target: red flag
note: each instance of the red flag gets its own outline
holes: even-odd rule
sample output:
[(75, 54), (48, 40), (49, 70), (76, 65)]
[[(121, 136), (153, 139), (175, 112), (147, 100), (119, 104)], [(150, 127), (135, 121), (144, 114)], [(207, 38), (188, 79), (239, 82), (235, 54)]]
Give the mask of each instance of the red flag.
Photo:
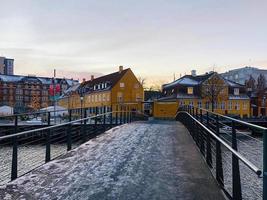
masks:
[(54, 96), (54, 90), (53, 85), (50, 85), (49, 92), (50, 96)]
[(60, 86), (61, 85), (57, 84), (55, 89), (56, 91), (56, 93), (60, 93)]

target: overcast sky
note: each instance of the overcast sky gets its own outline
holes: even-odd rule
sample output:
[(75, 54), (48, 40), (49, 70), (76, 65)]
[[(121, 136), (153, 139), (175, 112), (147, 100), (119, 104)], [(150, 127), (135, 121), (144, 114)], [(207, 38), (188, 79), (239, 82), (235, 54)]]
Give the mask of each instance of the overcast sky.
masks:
[(122, 65), (129, 67), (139, 76), (147, 77), (152, 80), (171, 79), (174, 72), (178, 76), (185, 73), (190, 73), (190, 69), (196, 69), (198, 74), (212, 70), (223, 71), (247, 65), (257, 66), (267, 69), (267, 0), (261, 0), (130, 0), (20, 0), (0, 0), (0, 56), (15, 58), (15, 73), (22, 74), (52, 75), (53, 68), (57, 69), (59, 74), (71, 77), (84, 76), (88, 77), (93, 72), (105, 74), (117, 70), (117, 66)]

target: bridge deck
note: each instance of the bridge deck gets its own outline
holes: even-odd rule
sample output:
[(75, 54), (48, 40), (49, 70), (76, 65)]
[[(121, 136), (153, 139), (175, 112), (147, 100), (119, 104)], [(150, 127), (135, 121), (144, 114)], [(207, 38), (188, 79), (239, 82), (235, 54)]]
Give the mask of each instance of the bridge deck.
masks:
[(218, 199), (216, 200), (224, 199), (222, 194), (186, 129), (179, 122), (153, 121), (142, 123), (135, 123), (115, 128), (61, 157), (35, 170), (0, 189), (0, 199), (54, 199), (167, 199)]

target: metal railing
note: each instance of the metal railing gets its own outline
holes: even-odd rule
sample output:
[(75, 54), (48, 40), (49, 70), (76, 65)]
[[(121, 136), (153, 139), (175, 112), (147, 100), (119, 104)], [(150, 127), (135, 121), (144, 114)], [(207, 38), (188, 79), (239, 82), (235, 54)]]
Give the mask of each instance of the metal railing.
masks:
[[(186, 105), (179, 108), (176, 117), (176, 119), (182, 122), (189, 131), (199, 149), (217, 181), (227, 196), (231, 199), (237, 200), (242, 199), (267, 199), (267, 137), (267, 128), (252, 124), (246, 122), (216, 113), (204, 109)], [(263, 139), (258, 135), (262, 134)]]
[(87, 116), (87, 112), (83, 112), (83, 118), (81, 119), (72, 120), (72, 113), (70, 109), (69, 114), (69, 122), (59, 124), (51, 125), (49, 118), (48, 119), (48, 126), (39, 128), (32, 130), (28, 130), (21, 132), (17, 132), (15, 125), (13, 132), (15, 134), (0, 136), (0, 185), (4, 184), (16, 178), (57, 157), (62, 155), (99, 134), (102, 133), (111, 128), (118, 125), (138, 120), (143, 117), (141, 113), (134, 111), (126, 110), (106, 112), (106, 110), (101, 114), (97, 114), (94, 116)]

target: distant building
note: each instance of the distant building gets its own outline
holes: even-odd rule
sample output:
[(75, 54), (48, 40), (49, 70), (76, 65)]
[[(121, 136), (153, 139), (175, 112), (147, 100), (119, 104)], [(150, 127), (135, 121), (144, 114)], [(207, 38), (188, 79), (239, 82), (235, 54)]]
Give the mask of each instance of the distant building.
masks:
[[(47, 77), (26, 76), (12, 75), (0, 75), (0, 106), (9, 106), (14, 107), (14, 112), (18, 113), (41, 108), (46, 107), (53, 104), (49, 97), (49, 88), (52, 82), (52, 79)], [(78, 81), (69, 79), (61, 78), (57, 78), (55, 83), (60, 85), (60, 89), (61, 95), (67, 89), (73, 85), (78, 83)]]
[[(164, 118), (173, 118), (175, 115), (179, 106), (189, 105), (210, 110), (214, 109), (214, 113), (215, 112), (227, 115), (231, 115), (243, 117), (250, 117), (250, 100), (246, 92), (245, 86), (223, 78), (221, 75), (214, 72), (207, 73), (203, 75), (197, 75), (193, 71), (192, 75), (186, 75), (173, 82), (163, 85), (162, 97), (154, 102), (154, 110), (153, 112), (155, 117)], [(212, 95), (208, 93), (211, 88), (218, 88), (218, 94), (216, 99), (211, 100)]]
[(103, 113), (105, 108), (108, 111), (113, 110), (128, 109), (133, 110), (137, 110), (141, 111), (143, 106), (144, 96), (144, 92), (143, 87), (138, 80), (130, 68), (124, 70), (121, 65), (118, 71), (96, 78), (95, 79), (93, 75), (89, 81), (84, 80), (80, 85), (76, 85), (71, 88), (63, 95), (59, 102), (59, 105), (66, 108), (77, 109), (82, 107), (85, 108), (89, 108), (89, 114)]
[(0, 74), (9, 75), (14, 75), (14, 59), (4, 58), (6, 57), (0, 57)]
[(254, 67), (249, 67), (247, 66), (245, 67), (232, 70), (229, 71), (221, 74), (225, 79), (233, 81), (240, 84), (245, 84), (245, 83), (248, 79), (249, 81), (250, 75), (257, 81), (258, 78), (260, 74), (262, 74), (264, 75), (266, 80), (267, 80), (267, 70), (263, 69), (256, 68)]

